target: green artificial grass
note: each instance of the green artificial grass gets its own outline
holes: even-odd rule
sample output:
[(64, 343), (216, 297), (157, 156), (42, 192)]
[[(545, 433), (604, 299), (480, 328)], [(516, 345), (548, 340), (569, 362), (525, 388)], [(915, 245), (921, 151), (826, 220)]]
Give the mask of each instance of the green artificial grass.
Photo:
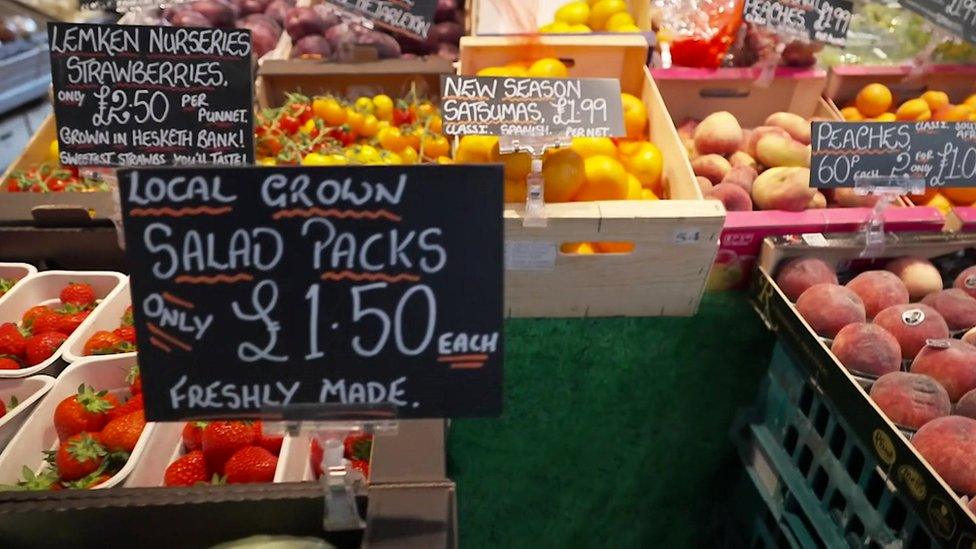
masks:
[(463, 549), (505, 547), (685, 547), (705, 545), (728, 501), (739, 467), (728, 433), (737, 409), (752, 402), (768, 364), (774, 339), (751, 309), (744, 294), (706, 294), (697, 316), (690, 318), (520, 319), (506, 322), (506, 344), (504, 412), (502, 418), (454, 420), (449, 438), (449, 474), (458, 484), (460, 538)]

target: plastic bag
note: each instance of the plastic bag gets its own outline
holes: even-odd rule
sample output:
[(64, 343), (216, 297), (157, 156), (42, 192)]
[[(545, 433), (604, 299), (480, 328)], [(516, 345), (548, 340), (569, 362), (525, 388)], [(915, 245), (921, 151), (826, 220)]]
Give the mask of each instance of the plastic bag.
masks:
[(741, 23), (741, 8), (735, 0), (652, 0), (652, 8), (655, 14), (655, 21), (660, 29), (659, 38), (666, 43), (670, 53), (671, 64), (692, 67), (715, 68), (721, 64), (729, 48), (734, 42)]

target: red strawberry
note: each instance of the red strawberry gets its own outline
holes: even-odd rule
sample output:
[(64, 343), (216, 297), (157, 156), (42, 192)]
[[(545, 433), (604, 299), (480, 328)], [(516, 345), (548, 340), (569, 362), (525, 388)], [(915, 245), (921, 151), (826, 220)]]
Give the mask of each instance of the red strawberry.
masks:
[(61, 332), (59, 327), (61, 318), (61, 314), (51, 310), (45, 312), (41, 312), (34, 316), (28, 327), (31, 333), (35, 335), (51, 332)]
[(69, 335), (87, 318), (91, 311), (72, 312), (66, 312), (59, 315), (58, 316), (56, 325), (57, 329), (56, 331)]
[(240, 421), (215, 421), (207, 424), (203, 429), (201, 437), (201, 447), (208, 464), (213, 471), (219, 474), (224, 474), (224, 465), (230, 456), (242, 448), (249, 446), (254, 442), (255, 436), (254, 428), (248, 423)]
[(62, 289), (59, 296), (62, 303), (67, 304), (76, 305), (85, 308), (94, 305), (96, 297), (92, 286), (86, 283), (76, 283), (72, 282)]
[(273, 482), (278, 460), (272, 453), (265, 449), (257, 446), (247, 446), (234, 453), (226, 462), (225, 469), (228, 484)]
[(20, 369), (21, 365), (19, 361), (15, 358), (7, 356), (0, 356), (0, 370), (13, 370)]
[(18, 357), (23, 357), (25, 351), (26, 339), (15, 323), (5, 323), (0, 325), (0, 355), (8, 355)]
[(52, 356), (67, 338), (64, 334), (56, 332), (48, 332), (32, 336), (27, 339), (25, 350), (25, 356), (27, 364), (32, 366), (39, 364)]
[(115, 419), (137, 412), (144, 410), (143, 396), (140, 393), (127, 400), (124, 404), (116, 405), (107, 412), (107, 417), (109, 422)]
[(89, 338), (84, 345), (83, 352), (85, 356), (113, 354), (118, 352), (124, 342), (120, 337), (108, 331), (98, 331)]
[(134, 326), (124, 326), (116, 329), (111, 332), (127, 343), (134, 345), (136, 341), (135, 337), (136, 335)]
[(134, 319), (131, 304), (126, 309), (123, 315), (120, 320), (120, 327), (130, 327), (134, 325)]
[(259, 420), (253, 423), (255, 431), (255, 444), (267, 450), (276, 456), (280, 454), (281, 447), (283, 443), (283, 435), (271, 435), (263, 433), (263, 423)]
[(126, 380), (130, 387), (130, 394), (137, 395), (142, 393), (141, 375), (140, 370), (138, 365), (133, 365), (127, 375)]
[(346, 436), (344, 440), (344, 458), (351, 460), (366, 460), (370, 459), (372, 440), (372, 435), (361, 433), (354, 433)]
[(62, 481), (70, 481), (82, 478), (96, 471), (102, 463), (106, 454), (105, 448), (100, 445), (90, 433), (78, 433), (70, 437), (59, 446), (56, 455), (56, 463), (59, 474)]
[(118, 402), (104, 391), (95, 392), (93, 388), (84, 384), (79, 386), (78, 393), (61, 401), (55, 409), (53, 421), (60, 440), (65, 441), (69, 437), (82, 432), (99, 432), (108, 420), (107, 413)]
[(207, 424), (206, 422), (189, 422), (185, 424), (182, 433), (182, 442), (187, 451), (193, 451), (202, 449), (202, 444), (201, 439), (203, 430)]
[(100, 440), (107, 450), (114, 452), (132, 452), (138, 442), (146, 423), (143, 411), (137, 411), (124, 416), (113, 419), (108, 422), (100, 434)]
[(17, 281), (13, 279), (0, 278), (0, 297), (1, 297), (10, 290)]
[(324, 451), (317, 438), (313, 438), (311, 442), (310, 457), (311, 466), (316, 479), (320, 478), (323, 473), (323, 467)]
[(369, 475), (369, 460), (352, 460), (351, 465), (352, 469), (359, 471), (368, 479)]
[(164, 486), (190, 486), (200, 483), (208, 483), (211, 479), (211, 474), (207, 466), (203, 453), (200, 451), (192, 451), (182, 456), (169, 465), (166, 469), (164, 475)]
[[(105, 473), (95, 474), (93, 473), (73, 482), (69, 482), (62, 488), (73, 489), (88, 489), (93, 488), (107, 481), (111, 478), (111, 475)], [(52, 488), (53, 489), (62, 489), (60, 488)]]
[(7, 409), (6, 404), (2, 401), (4, 400), (0, 399), (0, 418), (2, 418), (7, 413)]
[(21, 320), (24, 325), (29, 328), (33, 321), (36, 316), (49, 313), (54, 311), (50, 307), (41, 305), (37, 305), (27, 310), (23, 315)]

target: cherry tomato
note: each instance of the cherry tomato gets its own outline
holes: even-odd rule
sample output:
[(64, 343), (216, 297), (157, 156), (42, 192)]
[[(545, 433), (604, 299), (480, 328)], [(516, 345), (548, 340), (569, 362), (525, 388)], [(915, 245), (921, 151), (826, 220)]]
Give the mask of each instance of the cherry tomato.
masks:
[(317, 98), (313, 101), (312, 108), (315, 115), (325, 121), (328, 125), (335, 126), (340, 126), (346, 122), (346, 111), (336, 99), (329, 97), (324, 98)]
[(289, 107), (292, 115), (297, 119), (300, 125), (303, 124), (311, 118), (313, 114), (310, 104), (297, 102), (291, 104)]
[(378, 119), (387, 121), (391, 120), (394, 108), (394, 101), (387, 95), (381, 94), (373, 97), (372, 101), (374, 106), (374, 111), (373, 113)]
[(367, 114), (364, 118), (358, 131), (359, 135), (366, 138), (376, 135), (379, 129), (379, 122), (375, 115), (371, 114)]
[(395, 127), (386, 127), (378, 131), (378, 141), (382, 147), (390, 151), (399, 153), (403, 148), (407, 146), (407, 142), (404, 138), (399, 128)]
[(354, 142), (355, 138), (351, 131), (345, 126), (333, 128), (328, 131), (327, 135), (337, 141), (343, 146), (349, 146)]
[(292, 116), (288, 115), (284, 115), (279, 119), (278, 124), (279, 128), (287, 134), (293, 134), (299, 129), (300, 125), (298, 119)]
[(434, 159), (448, 154), (450, 150), (450, 144), (445, 136), (429, 134), (423, 137), (422, 141), (424, 158)]
[(414, 120), (414, 115), (409, 109), (403, 108), (396, 108), (392, 114), (392, 125), (398, 127), (404, 125), (412, 124)]

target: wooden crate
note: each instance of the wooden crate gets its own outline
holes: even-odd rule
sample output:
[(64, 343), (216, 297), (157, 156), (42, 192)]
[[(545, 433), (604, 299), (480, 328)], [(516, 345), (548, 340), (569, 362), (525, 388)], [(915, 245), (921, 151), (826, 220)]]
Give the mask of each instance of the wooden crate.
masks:
[[(531, 34), (536, 32), (539, 27), (552, 21), (555, 11), (571, 0), (471, 0), (467, 12), (470, 34), (482, 36), (491, 35)], [(636, 24), (642, 31), (651, 32), (651, 12), (649, 0), (627, 0), (629, 10)]]
[[(643, 99), (650, 117), (650, 139), (663, 151), (666, 194), (671, 200), (649, 201), (608, 201), (546, 204), (547, 228), (523, 227), (524, 205), (507, 203), (504, 215), (507, 253), (518, 249), (554, 254), (554, 260), (539, 270), (506, 270), (506, 314), (517, 317), (546, 316), (630, 316), (691, 315), (696, 312), (710, 265), (714, 259), (725, 212), (720, 202), (703, 200), (669, 114), (646, 67), (647, 43), (640, 35), (547, 36), (532, 37), (488, 36), (461, 38), (460, 74), (471, 75), (484, 67), (549, 56), (571, 63), (570, 76), (619, 78), (622, 90)], [(583, 241), (609, 242), (622, 241), (635, 242), (634, 252), (626, 254), (571, 255), (558, 252), (561, 243)]]

